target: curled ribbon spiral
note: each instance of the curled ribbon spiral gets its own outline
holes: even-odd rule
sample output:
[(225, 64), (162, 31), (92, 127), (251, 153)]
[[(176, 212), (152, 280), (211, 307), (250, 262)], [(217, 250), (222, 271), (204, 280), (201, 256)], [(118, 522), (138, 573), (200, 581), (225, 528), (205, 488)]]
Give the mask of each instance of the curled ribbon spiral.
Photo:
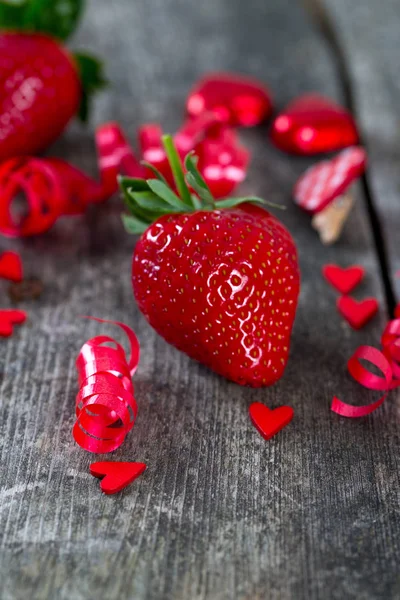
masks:
[(128, 326), (123, 323), (88, 317), (100, 322), (115, 324), (124, 330), (129, 340), (130, 346), (130, 358), (127, 359), (124, 349), (113, 338), (106, 336), (98, 336), (87, 341), (83, 346), (76, 360), (76, 365), (78, 373), (79, 389), (76, 399), (76, 412), (77, 420), (73, 428), (73, 436), (78, 445), (87, 450), (94, 453), (106, 453), (117, 449), (123, 442), (127, 434), (133, 427), (137, 412), (137, 406), (134, 396), (134, 390), (131, 379), (137, 368), (140, 354), (139, 343), (135, 334)]
[[(390, 390), (400, 387), (400, 319), (395, 319), (388, 322), (381, 339), (382, 351), (376, 348), (369, 346), (360, 346), (353, 355), (348, 362), (348, 370), (350, 374), (355, 380), (366, 388), (372, 390), (384, 391), (384, 394), (376, 401), (371, 404), (359, 406), (353, 406), (344, 402), (336, 397), (332, 400), (331, 410), (342, 416), (353, 418), (365, 416), (375, 411), (385, 400)], [(369, 371), (360, 363), (360, 359), (366, 360), (379, 369), (384, 377), (373, 374)]]
[[(64, 215), (82, 214), (89, 204), (103, 202), (118, 190), (117, 175), (121, 171), (132, 177), (139, 177), (143, 175), (143, 169), (130, 148), (119, 126), (115, 122), (100, 126), (96, 133), (96, 143), (99, 161), (100, 181), (95, 180), (64, 160), (53, 158), (15, 157), (6, 161), (0, 165), (0, 233), (10, 237), (24, 237), (39, 234), (48, 230), (58, 218)], [(13, 204), (21, 191), (25, 195), (27, 207), (25, 213), (21, 218), (16, 219), (13, 214)]]

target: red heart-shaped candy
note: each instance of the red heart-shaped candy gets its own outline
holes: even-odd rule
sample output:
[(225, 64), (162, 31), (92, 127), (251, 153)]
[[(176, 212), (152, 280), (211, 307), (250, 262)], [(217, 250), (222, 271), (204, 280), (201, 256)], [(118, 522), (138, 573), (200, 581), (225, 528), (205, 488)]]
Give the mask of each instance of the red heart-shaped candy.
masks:
[(3, 253), (0, 257), (0, 278), (6, 279), (11, 281), (18, 282), (22, 281), (23, 277), (23, 273), (22, 264), (20, 257), (16, 252), (8, 251)]
[(377, 312), (379, 308), (379, 302), (374, 298), (370, 298), (360, 301), (358, 301), (349, 296), (343, 296), (338, 299), (337, 304), (338, 310), (347, 321), (353, 329), (361, 329), (366, 323), (370, 321)]
[(302, 155), (310, 155), (339, 150), (358, 143), (359, 138), (355, 122), (351, 114), (345, 109), (331, 100), (315, 93), (301, 96), (288, 105), (286, 109), (276, 117), (272, 126), (271, 133), (272, 140), (281, 150)]
[(21, 310), (7, 309), (2, 309), (0, 312), (0, 337), (10, 337), (13, 332), (13, 324), (21, 324), (26, 321), (27, 316), (26, 312)]
[(323, 267), (323, 274), (326, 280), (341, 293), (345, 295), (350, 293), (362, 280), (365, 272), (363, 267), (359, 266), (352, 266), (345, 269), (333, 264), (328, 264)]
[(135, 462), (117, 462), (104, 461), (90, 464), (90, 473), (94, 476), (102, 479), (100, 486), (101, 490), (106, 494), (110, 495), (118, 492), (125, 488), (144, 472), (147, 464)]
[(249, 412), (251, 420), (261, 435), (267, 440), (271, 438), (287, 425), (288, 425), (294, 416), (294, 412), (292, 408), (288, 406), (283, 406), (272, 410), (261, 403), (255, 402), (250, 405)]

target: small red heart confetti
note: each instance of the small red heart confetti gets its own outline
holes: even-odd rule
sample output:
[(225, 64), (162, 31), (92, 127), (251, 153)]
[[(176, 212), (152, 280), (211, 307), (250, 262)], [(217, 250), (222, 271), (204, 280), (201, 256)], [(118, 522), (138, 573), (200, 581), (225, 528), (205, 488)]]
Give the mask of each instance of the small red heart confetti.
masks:
[(375, 316), (379, 308), (379, 302), (374, 298), (370, 298), (360, 301), (358, 301), (349, 296), (341, 296), (337, 302), (337, 308), (353, 329), (360, 329)]
[(0, 312), (0, 337), (10, 337), (13, 332), (13, 325), (17, 324), (21, 324), (25, 322), (27, 316), (26, 312), (21, 310), (7, 309), (2, 309)]
[(361, 147), (357, 146), (346, 149), (331, 160), (320, 162), (306, 170), (304, 174), (300, 177), (295, 186), (293, 192), (294, 200), (296, 204), (309, 213), (314, 214), (321, 211), (337, 198), (343, 195), (346, 191), (365, 171), (367, 157), (365, 150)]
[(323, 275), (328, 282), (341, 293), (345, 295), (350, 293), (362, 280), (365, 272), (363, 267), (359, 266), (353, 266), (346, 268), (342, 268), (334, 264), (328, 264), (323, 267)]
[(272, 410), (261, 403), (255, 402), (250, 405), (249, 410), (250, 417), (254, 425), (262, 436), (267, 440), (275, 436), (278, 432), (289, 424), (293, 418), (294, 412), (292, 408), (288, 406), (283, 406)]
[(20, 256), (16, 252), (8, 251), (3, 253), (0, 257), (0, 278), (1, 278), (16, 282), (21, 282), (23, 278), (23, 271), (22, 262)]
[(104, 461), (90, 464), (90, 473), (95, 477), (102, 479), (100, 486), (101, 489), (105, 494), (110, 495), (117, 493), (126, 487), (144, 472), (147, 464), (135, 462), (115, 462)]
[(190, 116), (195, 117), (207, 111), (213, 111), (225, 123), (231, 126), (243, 126), (248, 127), (257, 125), (270, 116), (272, 109), (272, 100), (268, 89), (257, 80), (237, 74), (225, 72), (209, 73), (197, 83), (190, 93), (187, 102), (187, 109)]
[(359, 139), (355, 122), (351, 114), (345, 109), (331, 100), (316, 93), (301, 96), (288, 105), (286, 109), (276, 117), (271, 130), (271, 137), (273, 141), (281, 150), (302, 155), (310, 155), (338, 150), (357, 144)]

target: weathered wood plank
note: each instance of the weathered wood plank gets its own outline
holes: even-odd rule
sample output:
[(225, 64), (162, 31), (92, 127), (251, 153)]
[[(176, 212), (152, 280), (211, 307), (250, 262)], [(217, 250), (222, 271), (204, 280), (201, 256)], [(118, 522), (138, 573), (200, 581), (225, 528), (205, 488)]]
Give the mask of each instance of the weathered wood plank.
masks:
[(400, 269), (400, 86), (398, 63), (398, 41), (400, 26), (400, 4), (395, 0), (353, 2), (349, 0), (321, 0), (331, 18), (344, 54), (351, 78), (353, 94), (360, 126), (369, 153), (369, 181), (374, 201), (381, 219), (390, 260), (390, 271), (397, 294), (400, 300), (400, 278), (395, 276)]
[[(129, 278), (132, 240), (122, 232), (119, 200), (78, 219), (65, 220), (44, 238), (22, 242), (1, 241), (2, 248), (15, 247), (22, 251), (27, 272), (41, 275), (47, 288), (40, 302), (26, 305), (31, 322), (1, 346), (0, 505), (1, 556), (0, 587), (4, 598), (43, 598), (228, 599), (396, 598), (398, 590), (399, 510), (399, 428), (393, 400), (366, 420), (352, 421), (333, 416), (328, 409), (334, 393), (360, 401), (365, 397), (344, 375), (345, 360), (359, 343), (378, 340), (379, 321), (357, 335), (342, 324), (334, 309), (335, 294), (326, 287), (319, 273), (324, 262), (363, 263), (369, 274), (359, 293), (380, 294), (376, 262), (363, 206), (359, 201), (338, 247), (322, 249), (306, 218), (289, 201), (291, 185), (309, 162), (285, 156), (269, 145), (264, 128), (244, 135), (255, 156), (246, 189), (289, 206), (282, 218), (294, 234), (299, 247), (303, 274), (303, 288), (293, 340), (292, 357), (284, 378), (277, 386), (263, 390), (244, 389), (224, 381), (170, 348), (149, 329), (133, 304)], [(113, 86), (97, 103), (94, 123), (116, 118), (132, 132), (143, 121), (159, 120), (170, 131), (180, 123), (184, 96), (195, 79), (205, 70), (223, 68), (250, 73), (270, 84), (280, 107), (300, 92), (316, 89), (341, 100), (329, 52), (296, 3), (255, 0), (251, 5), (235, 0), (206, 0), (196, 3), (173, 0), (142, 2), (93, 0), (75, 45), (88, 46), (106, 57)], [(105, 329), (76, 317), (83, 312), (132, 323), (142, 343), (142, 361), (135, 381), (140, 415), (132, 433), (113, 459), (146, 461), (149, 470), (128, 490), (117, 497), (103, 497), (87, 471), (91, 457), (71, 441), (76, 380), (74, 360), (82, 342)], [(295, 420), (275, 440), (265, 443), (250, 424), (246, 409), (253, 399), (275, 406), (286, 403), (295, 408)], [(95, 173), (95, 161), (90, 134), (74, 125), (53, 150)]]

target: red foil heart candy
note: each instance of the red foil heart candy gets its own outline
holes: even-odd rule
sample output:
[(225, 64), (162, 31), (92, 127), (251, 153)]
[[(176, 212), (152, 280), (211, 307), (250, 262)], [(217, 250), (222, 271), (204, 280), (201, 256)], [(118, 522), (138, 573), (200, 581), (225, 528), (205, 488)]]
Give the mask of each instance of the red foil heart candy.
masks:
[(187, 112), (192, 117), (196, 117), (201, 114), (208, 111), (214, 112), (225, 124), (232, 126), (241, 126), (248, 127), (257, 125), (269, 117), (272, 112), (272, 100), (269, 90), (257, 80), (246, 76), (224, 72), (208, 73), (201, 79), (190, 92), (187, 102)]
[(278, 148), (287, 152), (302, 155), (311, 155), (328, 152), (333, 152), (358, 143), (359, 137), (355, 121), (349, 111), (337, 104), (333, 101), (318, 94), (314, 93), (299, 97), (287, 106), (287, 108), (276, 117), (273, 123), (270, 135), (272, 140)]

